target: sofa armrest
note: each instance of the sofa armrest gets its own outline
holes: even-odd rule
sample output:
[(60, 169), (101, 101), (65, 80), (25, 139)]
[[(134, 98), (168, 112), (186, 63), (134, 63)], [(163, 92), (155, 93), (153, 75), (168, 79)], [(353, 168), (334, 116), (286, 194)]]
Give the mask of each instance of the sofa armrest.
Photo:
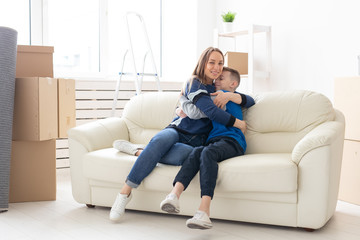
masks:
[(111, 147), (114, 140), (121, 139), (129, 140), (128, 128), (123, 118), (117, 118), (113, 117), (84, 124), (71, 129), (68, 131), (69, 147), (69, 153), (70, 167), (72, 190), (73, 197), (77, 202), (87, 204), (93, 204), (91, 196), (91, 191), (88, 178), (83, 174), (83, 164), (82, 160), (83, 156), (89, 152), (105, 148)]
[(336, 112), (336, 120), (321, 124), (307, 134), (295, 147), (292, 154), (293, 161), (298, 164), (298, 208), (297, 206), (298, 217), (297, 222), (298, 226), (306, 227), (316, 229), (322, 227), (331, 217), (335, 211), (337, 202), (343, 153), (343, 148), (345, 128), (345, 120), (341, 112)]
[(315, 128), (306, 135), (296, 144), (292, 152), (292, 160), (297, 164), (299, 164), (304, 155), (313, 150), (320, 147), (332, 144), (341, 133), (343, 134), (344, 128), (344, 124), (341, 122), (329, 121), (331, 122), (326, 122), (321, 124)]
[(105, 148), (111, 147), (113, 142), (118, 139), (122, 139), (129, 140), (129, 135), (127, 126), (123, 118), (111, 117), (84, 124), (71, 129), (68, 131), (68, 135), (69, 139), (75, 140), (84, 146), (88, 151), (92, 151), (100, 149)]

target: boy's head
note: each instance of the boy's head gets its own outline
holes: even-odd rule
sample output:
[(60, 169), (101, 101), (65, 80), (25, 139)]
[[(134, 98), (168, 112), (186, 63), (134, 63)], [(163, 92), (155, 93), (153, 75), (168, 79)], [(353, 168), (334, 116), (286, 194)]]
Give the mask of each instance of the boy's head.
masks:
[(234, 92), (239, 85), (240, 83), (240, 75), (238, 71), (234, 69), (226, 67), (224, 67), (222, 73), (219, 78), (218, 77), (215, 81), (215, 84), (216, 90), (224, 90), (232, 92)]

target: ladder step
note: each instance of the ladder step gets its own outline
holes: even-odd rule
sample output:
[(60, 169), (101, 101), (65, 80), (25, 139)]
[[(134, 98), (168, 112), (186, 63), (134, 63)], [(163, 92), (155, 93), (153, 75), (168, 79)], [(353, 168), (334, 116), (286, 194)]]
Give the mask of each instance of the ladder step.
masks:
[(130, 73), (123, 72), (119, 72), (119, 75), (131, 75), (146, 76), (158, 76), (158, 74), (154, 73), (137, 73), (137, 74), (129, 72)]
[[(126, 19), (129, 41), (129, 49), (124, 53), (122, 66), (119, 74), (119, 78), (117, 81), (115, 91), (111, 116), (114, 116), (117, 102), (120, 85), (121, 80), (124, 75), (135, 76), (135, 82), (134, 80), (136, 91), (136, 95), (141, 94), (141, 88), (144, 76), (150, 76), (154, 77), (156, 82), (158, 86), (158, 91), (161, 91), (160, 80), (158, 75), (154, 58), (152, 52), (148, 35), (146, 29), (144, 21), (141, 15), (133, 12), (128, 12), (126, 15)], [(148, 49), (144, 56), (143, 65), (142, 72), (137, 72), (136, 64), (133, 60), (134, 68), (134, 72), (124, 72), (124, 65), (126, 57), (129, 52), (134, 60), (134, 56), (133, 49), (132, 40), (130, 32), (130, 28), (128, 16), (130, 15), (134, 15), (139, 18), (142, 25), (142, 29), (143, 29), (147, 47)], [(151, 61), (153, 65), (153, 73), (144, 73), (145, 69), (145, 60), (150, 52)]]

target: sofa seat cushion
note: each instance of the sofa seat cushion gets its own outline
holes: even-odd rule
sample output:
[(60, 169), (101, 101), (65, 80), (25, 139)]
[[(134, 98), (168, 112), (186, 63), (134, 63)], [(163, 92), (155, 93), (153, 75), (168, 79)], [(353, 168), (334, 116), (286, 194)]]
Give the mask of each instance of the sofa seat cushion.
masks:
[(83, 162), (83, 173), (87, 178), (91, 179), (117, 183), (124, 183), (126, 178), (137, 158), (138, 157), (122, 153), (117, 150), (113, 148), (106, 148), (99, 150), (90, 152), (84, 155), (82, 160)]
[[(253, 192), (292, 193), (297, 191), (297, 165), (291, 159), (291, 154), (252, 154), (229, 159), (219, 163), (219, 167), (217, 183), (215, 191), (221, 193)], [(180, 167), (176, 166), (171, 166), (160, 164), (143, 182), (144, 188), (156, 191), (166, 191), (171, 190), (172, 182)], [(186, 191), (199, 192), (200, 184), (199, 173), (194, 178)]]
[[(295, 163), (291, 161), (291, 154), (250, 154), (229, 159), (220, 163), (216, 189), (217, 192), (266, 192), (289, 193), (297, 191), (297, 167)], [(105, 149), (94, 151), (84, 155), (83, 159), (84, 169), (84, 175), (90, 179), (123, 184), (133, 164), (136, 160), (136, 156), (132, 156), (119, 152), (112, 148)], [(157, 166), (143, 182), (140, 187), (148, 190), (169, 192), (171, 190), (173, 180), (180, 168), (179, 166), (173, 166), (162, 164), (158, 164)], [(199, 192), (200, 187), (199, 180), (199, 174), (197, 174), (186, 191)]]
[(230, 192), (269, 192), (286, 193), (295, 192), (297, 188), (298, 169), (296, 164), (291, 159), (291, 154), (285, 153), (281, 154), (247, 154), (242, 156), (229, 159), (224, 161), (219, 164), (219, 169), (217, 187), (219, 191)]

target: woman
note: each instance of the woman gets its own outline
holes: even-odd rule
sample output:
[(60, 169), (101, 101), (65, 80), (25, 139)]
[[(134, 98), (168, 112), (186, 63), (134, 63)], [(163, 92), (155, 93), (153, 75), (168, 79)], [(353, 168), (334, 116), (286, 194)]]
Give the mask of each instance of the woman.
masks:
[[(126, 180), (124, 185), (118, 194), (110, 212), (110, 220), (115, 221), (119, 221), (124, 214), (126, 205), (132, 198), (131, 192), (133, 188), (137, 188), (145, 177), (149, 175), (156, 165), (169, 151), (175, 144), (180, 143), (186, 144), (193, 147), (202, 146), (205, 142), (212, 127), (211, 120), (227, 126), (233, 126), (237, 128), (245, 130), (246, 126), (245, 122), (238, 119), (226, 112), (216, 106), (211, 99), (210, 94), (215, 92), (215, 88), (213, 81), (220, 76), (224, 63), (224, 57), (221, 51), (217, 48), (209, 47), (202, 53), (193, 73), (192, 78), (186, 83), (182, 92), (184, 96), (193, 102), (208, 118), (194, 119), (176, 117), (170, 125), (155, 135), (139, 156), (133, 166)], [(242, 100), (240, 95), (235, 93), (230, 93), (232, 97), (230, 99), (236, 103), (241, 103)], [(188, 155), (184, 154), (184, 160)]]

